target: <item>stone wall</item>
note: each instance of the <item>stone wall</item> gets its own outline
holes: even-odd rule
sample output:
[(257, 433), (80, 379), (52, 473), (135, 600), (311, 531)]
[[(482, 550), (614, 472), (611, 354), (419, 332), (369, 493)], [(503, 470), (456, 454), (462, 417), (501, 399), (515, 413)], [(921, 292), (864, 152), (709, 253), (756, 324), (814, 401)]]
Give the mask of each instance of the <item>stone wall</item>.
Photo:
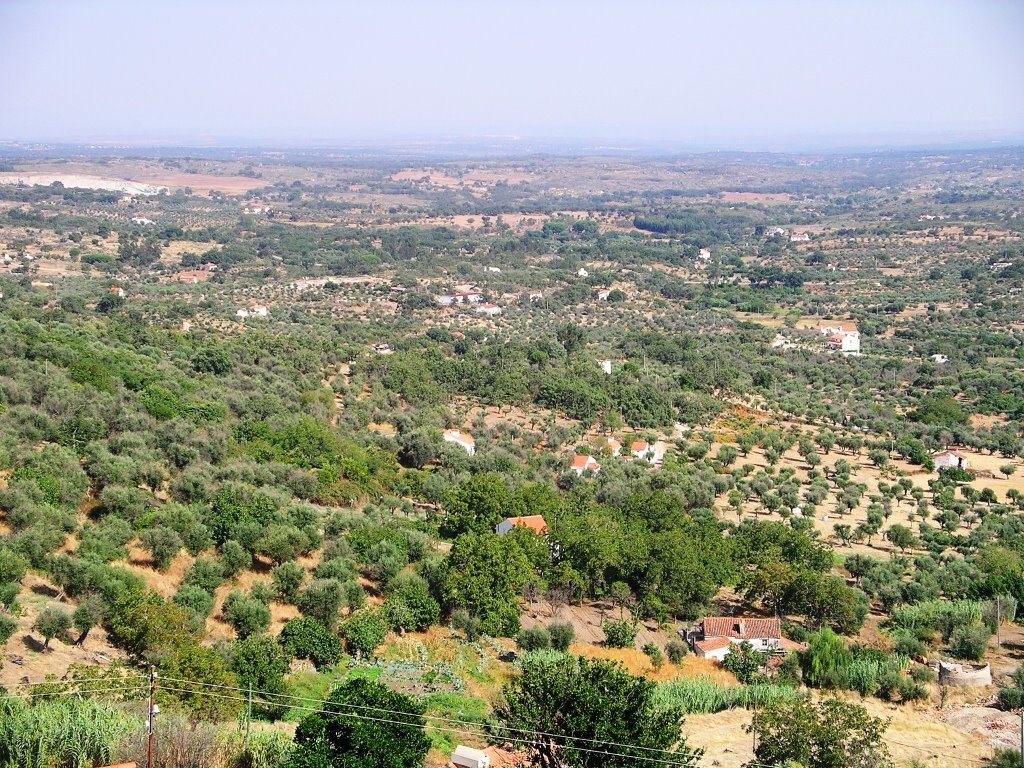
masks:
[(991, 685), (993, 681), (989, 664), (965, 664), (949, 662), (938, 662), (938, 680), (940, 685), (951, 685), (969, 687), (979, 687)]

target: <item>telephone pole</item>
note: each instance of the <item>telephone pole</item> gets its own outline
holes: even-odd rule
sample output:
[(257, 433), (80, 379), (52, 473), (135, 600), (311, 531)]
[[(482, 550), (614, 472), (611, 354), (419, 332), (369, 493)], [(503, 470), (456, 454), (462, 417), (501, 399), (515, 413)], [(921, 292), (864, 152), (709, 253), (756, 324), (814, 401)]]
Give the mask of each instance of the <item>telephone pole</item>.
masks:
[(151, 666), (150, 677), (150, 687), (148, 707), (148, 715), (147, 726), (148, 734), (147, 757), (147, 768), (152, 768), (153, 762), (154, 717), (156, 712), (155, 704), (154, 700), (157, 682), (156, 668)]

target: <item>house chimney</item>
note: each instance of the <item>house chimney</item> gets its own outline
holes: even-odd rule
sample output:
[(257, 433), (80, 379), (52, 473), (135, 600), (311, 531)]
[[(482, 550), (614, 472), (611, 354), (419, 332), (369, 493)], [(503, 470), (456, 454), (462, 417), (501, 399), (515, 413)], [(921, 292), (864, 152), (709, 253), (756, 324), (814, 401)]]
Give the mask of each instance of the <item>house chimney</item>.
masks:
[(737, 625), (739, 635), (742, 636), (744, 635), (745, 625), (745, 623), (741, 620)]

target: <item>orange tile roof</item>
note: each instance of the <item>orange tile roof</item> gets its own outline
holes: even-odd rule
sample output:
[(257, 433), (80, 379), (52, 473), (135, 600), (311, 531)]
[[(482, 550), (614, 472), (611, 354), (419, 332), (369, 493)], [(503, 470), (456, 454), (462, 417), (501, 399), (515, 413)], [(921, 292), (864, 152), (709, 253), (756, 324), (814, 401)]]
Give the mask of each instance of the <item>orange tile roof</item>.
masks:
[(578, 454), (573, 456), (572, 464), (572, 468), (577, 469), (585, 469), (592, 465), (597, 465), (596, 460), (591, 456)]
[(526, 527), (538, 534), (542, 534), (547, 533), (548, 529), (546, 522), (542, 515), (531, 515), (527, 516), (522, 516), (505, 518), (513, 527)]
[(765, 638), (781, 638), (781, 627), (779, 618), (705, 617), (702, 622), (702, 627), (705, 638), (717, 637), (730, 638), (742, 640)]
[(703, 640), (698, 640), (694, 641), (694, 644), (701, 652), (706, 653), (724, 648), (730, 645), (728, 638), (720, 637), (716, 637)]

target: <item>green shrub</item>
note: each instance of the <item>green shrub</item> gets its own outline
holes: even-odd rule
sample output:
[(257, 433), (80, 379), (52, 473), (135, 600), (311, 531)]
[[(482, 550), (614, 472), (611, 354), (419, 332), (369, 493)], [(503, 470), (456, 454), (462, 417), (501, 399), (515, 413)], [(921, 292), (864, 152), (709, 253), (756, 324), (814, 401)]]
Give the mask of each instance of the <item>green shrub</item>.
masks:
[(223, 573), (230, 578), (242, 571), (250, 568), (252, 564), (252, 556), (238, 541), (232, 540), (226, 540), (221, 548), (221, 563), (223, 567)]
[(665, 659), (663, 652), (655, 643), (649, 642), (643, 646), (643, 653), (648, 656), (655, 670), (659, 670), (663, 666)]
[(575, 638), (575, 631), (571, 624), (564, 622), (556, 622), (548, 625), (548, 632), (550, 636), (551, 643), (551, 647), (558, 651), (564, 652), (568, 651)]
[(285, 624), (277, 638), (288, 653), (296, 658), (311, 660), (318, 670), (330, 667), (337, 663), (343, 656), (342, 641), (317, 619), (310, 617), (293, 618)]
[(355, 613), (341, 626), (341, 633), (344, 638), (349, 653), (360, 653), (365, 656), (372, 654), (374, 650), (386, 637), (388, 630), (388, 626), (381, 611), (373, 608), (368, 608)]
[(542, 627), (536, 627), (525, 628), (520, 631), (516, 638), (517, 647), (525, 651), (530, 651), (546, 649), (551, 647), (551, 638), (549, 632)]
[(681, 663), (683, 659), (689, 652), (688, 645), (682, 640), (678, 638), (672, 638), (666, 645), (665, 651), (670, 662), (677, 665)]
[(622, 619), (616, 620), (605, 620), (602, 624), (602, 628), (605, 634), (605, 641), (607, 646), (617, 648), (633, 647), (638, 628), (636, 623)]
[(1012, 711), (1024, 708), (1024, 689), (1018, 688), (1000, 688), (998, 694), (998, 704), (999, 708), (1005, 711)]
[(935, 674), (931, 668), (922, 664), (911, 669), (910, 676), (915, 682), (922, 683), (928, 683), (934, 681), (935, 678)]
[(908, 702), (919, 700), (923, 700), (928, 698), (928, 691), (925, 686), (905, 676), (901, 681), (898, 688), (901, 701)]
[(473, 615), (463, 608), (455, 611), (452, 617), (452, 624), (454, 628), (463, 632), (468, 640), (473, 641), (480, 637), (480, 621), (479, 617)]
[(976, 661), (980, 661), (985, 654), (991, 634), (986, 626), (979, 624), (974, 626), (958, 626), (953, 632), (950, 638), (950, 652), (955, 658)]
[(277, 595), (282, 601), (290, 603), (294, 602), (305, 575), (305, 570), (295, 562), (286, 562), (271, 569), (271, 580)]

